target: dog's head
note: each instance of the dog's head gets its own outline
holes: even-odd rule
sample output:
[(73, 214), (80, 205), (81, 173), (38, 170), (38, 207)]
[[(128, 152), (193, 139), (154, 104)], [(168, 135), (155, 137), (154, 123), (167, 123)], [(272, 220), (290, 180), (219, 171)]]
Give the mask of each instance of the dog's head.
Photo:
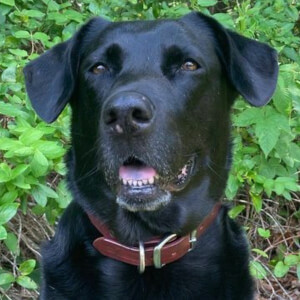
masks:
[(103, 210), (107, 205), (116, 209), (135, 212), (156, 211), (178, 207), (186, 202), (184, 211), (200, 215), (199, 210), (208, 210), (215, 201), (219, 199), (225, 186), (229, 164), (229, 113), (231, 105), (239, 93), (252, 105), (259, 106), (267, 103), (275, 89), (278, 68), (276, 51), (266, 45), (243, 37), (224, 28), (213, 19), (198, 13), (192, 13), (178, 20), (143, 21), (111, 23), (100, 18), (92, 19), (77, 32), (73, 38), (58, 45), (30, 63), (25, 69), (26, 87), (33, 106), (40, 117), (48, 122), (54, 121), (69, 101), (72, 107), (72, 137), (73, 153), (72, 180), (75, 184), (77, 192), (95, 206), (101, 201)]

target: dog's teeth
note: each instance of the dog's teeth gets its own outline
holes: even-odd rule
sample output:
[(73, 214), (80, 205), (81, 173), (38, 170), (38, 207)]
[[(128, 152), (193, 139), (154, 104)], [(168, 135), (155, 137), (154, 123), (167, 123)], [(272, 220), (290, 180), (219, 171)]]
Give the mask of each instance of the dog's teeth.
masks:
[(156, 178), (157, 180), (158, 176), (156, 177), (152, 177), (148, 179), (136, 180), (130, 179), (126, 180), (128, 179), (120, 179), (123, 184), (123, 185), (136, 186), (141, 186), (150, 184), (150, 185), (154, 184)]

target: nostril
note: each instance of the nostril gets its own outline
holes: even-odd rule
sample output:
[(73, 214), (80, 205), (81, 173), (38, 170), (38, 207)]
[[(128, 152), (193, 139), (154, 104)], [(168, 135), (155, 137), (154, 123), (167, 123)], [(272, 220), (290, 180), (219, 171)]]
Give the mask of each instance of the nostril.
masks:
[(151, 112), (148, 110), (143, 109), (139, 108), (134, 108), (132, 112), (132, 117), (133, 121), (140, 122), (149, 122), (151, 120), (152, 116)]
[(108, 125), (112, 124), (116, 122), (118, 118), (117, 113), (114, 109), (109, 110), (106, 114), (105, 113), (104, 120), (105, 124)]

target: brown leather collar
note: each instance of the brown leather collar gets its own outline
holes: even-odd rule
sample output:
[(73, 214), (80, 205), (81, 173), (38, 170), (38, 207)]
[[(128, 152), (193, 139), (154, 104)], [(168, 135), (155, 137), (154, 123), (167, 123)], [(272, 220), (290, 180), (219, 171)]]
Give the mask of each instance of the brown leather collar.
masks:
[(103, 236), (94, 240), (93, 245), (101, 254), (116, 260), (118, 260), (128, 264), (138, 266), (140, 273), (144, 272), (146, 266), (153, 266), (157, 268), (160, 268), (166, 264), (176, 261), (188, 252), (193, 249), (197, 240), (216, 218), (217, 217), (221, 207), (221, 203), (217, 203), (209, 214), (197, 228), (188, 235), (179, 238), (176, 234), (171, 234), (162, 239), (158, 238), (154, 238), (144, 243), (140, 243), (138, 247), (132, 247), (121, 244), (112, 236), (107, 226), (94, 216), (89, 214), (88, 215), (91, 222)]

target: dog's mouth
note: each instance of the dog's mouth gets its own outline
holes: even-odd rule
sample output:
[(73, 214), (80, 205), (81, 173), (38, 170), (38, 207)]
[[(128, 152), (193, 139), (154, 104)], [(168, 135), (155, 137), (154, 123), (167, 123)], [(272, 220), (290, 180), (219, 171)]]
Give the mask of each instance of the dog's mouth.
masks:
[(179, 191), (186, 187), (193, 173), (195, 162), (195, 157), (190, 158), (177, 173), (178, 174), (166, 176), (162, 175), (153, 167), (148, 165), (138, 158), (133, 157), (129, 157), (119, 169), (119, 177), (117, 201), (119, 205), (131, 211), (153, 211), (168, 204), (171, 200), (170, 192)]

